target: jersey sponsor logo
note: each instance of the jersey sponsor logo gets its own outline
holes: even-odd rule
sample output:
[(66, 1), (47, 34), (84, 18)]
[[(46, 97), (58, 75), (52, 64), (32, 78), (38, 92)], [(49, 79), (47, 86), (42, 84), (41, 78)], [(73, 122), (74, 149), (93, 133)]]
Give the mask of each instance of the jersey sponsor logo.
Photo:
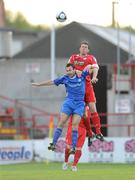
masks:
[(83, 84), (79, 83), (75, 83), (77, 84), (67, 84), (71, 87), (79, 87)]
[(83, 66), (84, 64), (84, 62), (82, 61), (74, 61), (74, 64), (77, 65)]

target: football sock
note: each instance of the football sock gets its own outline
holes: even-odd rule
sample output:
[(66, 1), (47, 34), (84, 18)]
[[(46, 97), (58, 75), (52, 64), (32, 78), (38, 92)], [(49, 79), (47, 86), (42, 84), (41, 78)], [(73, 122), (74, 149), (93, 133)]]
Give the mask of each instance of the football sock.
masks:
[(83, 121), (85, 125), (87, 132), (88, 136), (91, 137), (92, 137), (92, 132), (90, 123), (90, 119), (88, 118), (83, 118)]
[(56, 144), (58, 139), (61, 135), (62, 133), (62, 129), (60, 128), (56, 128), (55, 133), (54, 131), (53, 142), (51, 142), (55, 145)]
[(76, 130), (72, 130), (72, 147), (75, 148), (76, 146), (77, 141), (78, 137), (78, 131)]
[(70, 149), (66, 148), (65, 149), (65, 162), (68, 163), (68, 159), (70, 154), (69, 151), (70, 153)]
[(75, 152), (74, 159), (73, 166), (76, 166), (81, 156), (82, 152), (81, 150), (76, 150)]
[(94, 125), (96, 132), (96, 134), (101, 134), (101, 130), (100, 129), (101, 127), (100, 120), (99, 116), (97, 112), (93, 112), (95, 113), (91, 113), (91, 118), (93, 126)]

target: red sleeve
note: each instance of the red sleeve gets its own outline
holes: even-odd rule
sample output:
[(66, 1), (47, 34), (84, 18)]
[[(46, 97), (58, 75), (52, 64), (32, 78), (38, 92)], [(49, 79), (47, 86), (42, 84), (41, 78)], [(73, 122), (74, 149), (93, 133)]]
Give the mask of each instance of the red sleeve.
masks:
[(72, 55), (69, 59), (68, 63), (69, 63), (73, 64), (74, 62), (74, 58), (75, 60), (74, 55)]
[(92, 64), (97, 64), (97, 61), (95, 57), (93, 56), (91, 56), (92, 62)]
[(97, 61), (95, 57), (91, 55), (90, 55), (88, 59), (88, 63), (92, 65), (95, 64), (97, 64)]

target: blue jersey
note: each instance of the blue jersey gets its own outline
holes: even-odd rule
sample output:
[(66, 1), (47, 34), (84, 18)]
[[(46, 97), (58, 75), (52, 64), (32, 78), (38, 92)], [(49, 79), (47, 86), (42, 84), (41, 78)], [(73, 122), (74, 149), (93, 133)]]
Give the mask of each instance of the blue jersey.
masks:
[(66, 97), (69, 99), (75, 100), (84, 101), (85, 89), (85, 79), (88, 74), (89, 76), (89, 72), (85, 71), (83, 71), (81, 77), (79, 77), (76, 75), (75, 74), (72, 78), (67, 75), (65, 75), (61, 77), (54, 80), (54, 84), (58, 86), (58, 85), (63, 84), (65, 85), (66, 91)]

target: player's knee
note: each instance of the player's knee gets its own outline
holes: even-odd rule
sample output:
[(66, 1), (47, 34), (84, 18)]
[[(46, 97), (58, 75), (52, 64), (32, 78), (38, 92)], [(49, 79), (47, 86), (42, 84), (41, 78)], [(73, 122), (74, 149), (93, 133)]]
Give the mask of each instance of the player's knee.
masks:
[(63, 128), (64, 126), (64, 122), (63, 121), (59, 121), (58, 126), (59, 128)]

